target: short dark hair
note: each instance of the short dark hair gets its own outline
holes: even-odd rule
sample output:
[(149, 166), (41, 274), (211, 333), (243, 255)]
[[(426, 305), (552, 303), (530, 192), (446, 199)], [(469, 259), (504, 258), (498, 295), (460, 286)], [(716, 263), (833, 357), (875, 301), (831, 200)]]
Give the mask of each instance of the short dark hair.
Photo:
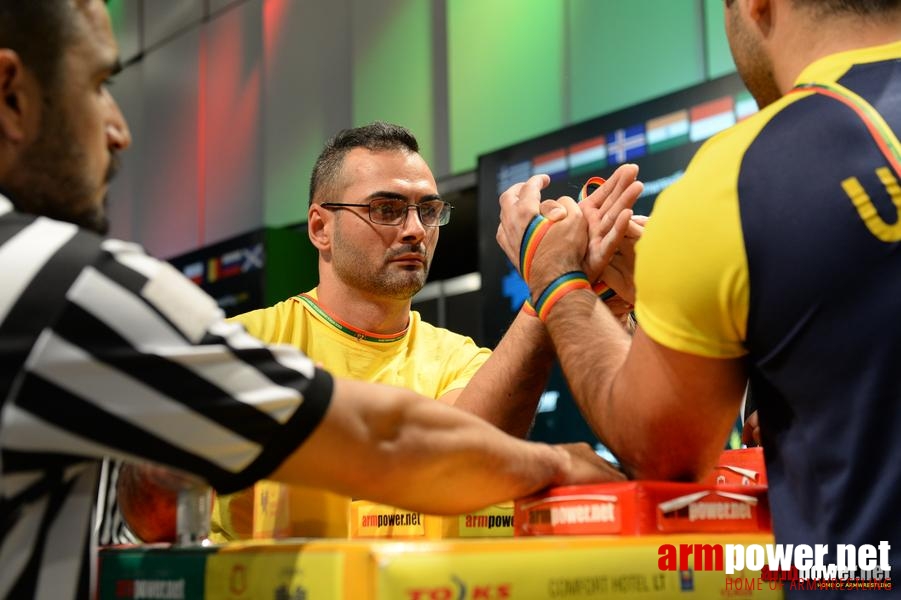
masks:
[(413, 153), (419, 153), (419, 145), (414, 135), (406, 127), (379, 121), (364, 126), (343, 130), (330, 139), (316, 161), (312, 173), (310, 182), (309, 201), (311, 205), (318, 192), (323, 189), (332, 192), (337, 185), (344, 158), (353, 148), (364, 148), (371, 151), (407, 151)]
[(71, 0), (0, 0), (0, 48), (9, 48), (17, 53), (26, 67), (35, 73), (41, 85), (48, 89), (54, 87), (60, 80), (62, 59), (65, 50), (75, 37), (75, 28)]
[(793, 0), (794, 6), (809, 8), (815, 11), (820, 15), (825, 16), (837, 15), (845, 13), (853, 13), (862, 16), (870, 16), (901, 9), (901, 0)]

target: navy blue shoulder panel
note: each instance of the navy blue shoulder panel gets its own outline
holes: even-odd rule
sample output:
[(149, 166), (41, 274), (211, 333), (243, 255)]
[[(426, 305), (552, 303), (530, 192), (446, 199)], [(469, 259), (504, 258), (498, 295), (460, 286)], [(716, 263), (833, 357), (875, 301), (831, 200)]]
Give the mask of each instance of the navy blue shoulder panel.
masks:
[[(739, 204), (749, 268), (750, 302), (748, 344), (755, 361), (765, 361), (774, 355), (792, 334), (792, 330), (828, 301), (837, 301), (850, 292), (865, 265), (871, 265), (888, 253), (897, 254), (897, 244), (887, 244), (872, 236), (842, 186), (842, 181), (855, 176), (869, 195), (879, 215), (888, 223), (894, 223), (899, 215), (884, 185), (877, 179), (876, 168), (889, 166), (859, 115), (836, 99), (817, 94), (795, 101), (772, 118), (744, 154), (738, 184)], [(901, 120), (901, 111), (894, 123), (896, 131)]]
[[(881, 241), (869, 230), (841, 183), (856, 177), (880, 218), (891, 226), (899, 220), (898, 209), (875, 171), (890, 166), (858, 115), (838, 100), (817, 94), (797, 99), (775, 115), (745, 151), (737, 184), (741, 219), (749, 270), (750, 302), (747, 343), (750, 351), (752, 392), (759, 406), (771, 484), (770, 494), (777, 538), (787, 543), (875, 543), (882, 539), (901, 539), (901, 520), (894, 515), (901, 502), (901, 447), (896, 440), (901, 424), (901, 241)], [(898, 60), (855, 66), (839, 82), (867, 100), (882, 114), (897, 136), (901, 131), (901, 67)]]
[(874, 106), (887, 122), (896, 124), (901, 122), (901, 59), (890, 61), (855, 65), (837, 82), (852, 90)]

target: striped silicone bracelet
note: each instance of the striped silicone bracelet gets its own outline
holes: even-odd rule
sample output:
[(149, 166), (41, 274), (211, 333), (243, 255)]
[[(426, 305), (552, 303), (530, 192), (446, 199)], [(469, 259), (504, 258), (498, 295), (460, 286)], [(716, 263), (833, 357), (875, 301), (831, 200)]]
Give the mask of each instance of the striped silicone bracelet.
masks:
[(598, 176), (593, 176), (588, 179), (581, 189), (579, 194), (578, 201), (579, 203), (583, 200), (595, 190), (588, 191), (590, 186), (595, 186), (595, 189), (603, 184), (607, 181), (603, 178)]
[(616, 292), (611, 288), (603, 281), (599, 281), (592, 285), (592, 289), (595, 293), (602, 301), (606, 301), (616, 295)]
[[(592, 291), (598, 296), (600, 300), (605, 302), (616, 295), (616, 292), (602, 281), (600, 281), (591, 286)], [(529, 299), (526, 299), (520, 309), (527, 315), (537, 317), (538, 315), (534, 307)]]
[(521, 308), (524, 313), (528, 315), (537, 317), (538, 315), (529, 299), (526, 299)]
[(577, 289), (591, 289), (591, 285), (584, 273), (580, 271), (573, 271), (561, 275), (550, 283), (541, 294), (534, 304), (534, 308), (540, 319), (545, 322), (553, 307), (563, 296)]
[(524, 232), (520, 250), (520, 273), (525, 281), (528, 282), (531, 266), (538, 246), (552, 224), (552, 222), (539, 214), (532, 219)]

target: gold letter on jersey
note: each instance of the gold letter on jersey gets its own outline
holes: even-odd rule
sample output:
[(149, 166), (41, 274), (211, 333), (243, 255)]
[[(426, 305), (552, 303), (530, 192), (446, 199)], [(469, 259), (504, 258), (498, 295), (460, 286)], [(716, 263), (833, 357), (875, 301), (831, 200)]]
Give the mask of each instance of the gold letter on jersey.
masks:
[(842, 186), (856, 208), (860, 216), (872, 234), (882, 241), (887, 242), (896, 242), (901, 240), (901, 187), (891, 171), (886, 167), (882, 167), (876, 170), (877, 175), (891, 197), (896, 208), (896, 221), (892, 224), (888, 224), (878, 213), (868, 194), (855, 176), (842, 181)]

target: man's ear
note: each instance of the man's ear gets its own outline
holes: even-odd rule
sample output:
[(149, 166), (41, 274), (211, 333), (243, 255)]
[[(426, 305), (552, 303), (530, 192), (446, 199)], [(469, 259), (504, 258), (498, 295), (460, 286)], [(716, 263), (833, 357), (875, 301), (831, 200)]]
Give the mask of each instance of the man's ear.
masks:
[(0, 48), (0, 131), (5, 139), (15, 142), (22, 142), (28, 135), (30, 127), (37, 124), (37, 114), (33, 112), (40, 106), (40, 91), (37, 86), (36, 80), (26, 71), (18, 54), (13, 50), (6, 48)]
[(773, 11), (776, 8), (771, 0), (746, 0), (748, 13), (751, 19), (764, 34), (768, 34), (772, 26)]
[(318, 202), (310, 205), (308, 212), (308, 235), (311, 242), (320, 252), (328, 250), (331, 242), (331, 220), (324, 215), (325, 211)]

